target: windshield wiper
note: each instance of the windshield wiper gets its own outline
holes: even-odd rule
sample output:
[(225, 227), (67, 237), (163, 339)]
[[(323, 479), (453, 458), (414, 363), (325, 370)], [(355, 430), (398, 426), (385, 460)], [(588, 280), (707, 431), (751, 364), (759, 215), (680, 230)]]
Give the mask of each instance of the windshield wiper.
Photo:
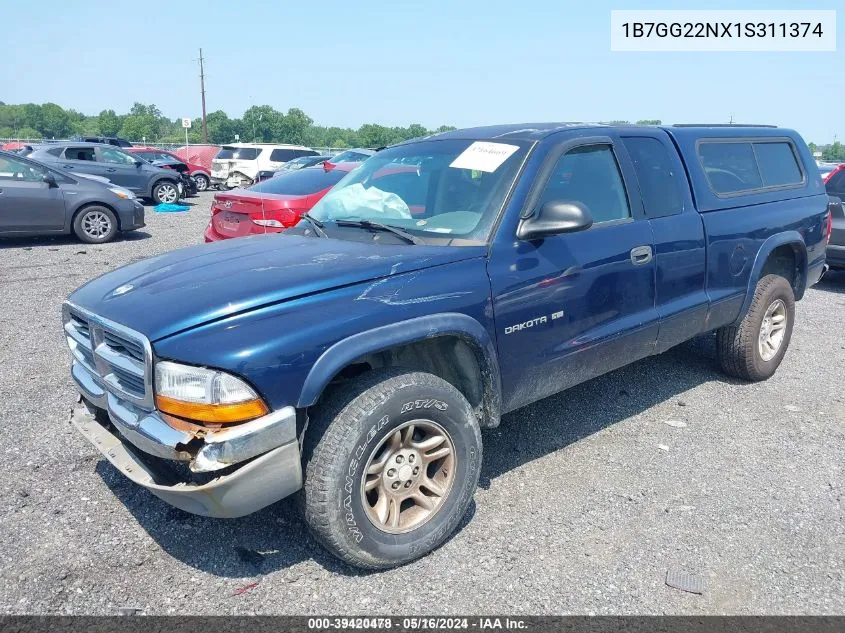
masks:
[(323, 223), (312, 216), (307, 212), (306, 212), (301, 215), (301, 218), (305, 219), (312, 227), (315, 233), (316, 234), (322, 237), (327, 238), (330, 236), (325, 232)]
[(348, 219), (339, 219), (334, 222), (339, 226), (351, 226), (384, 231), (392, 233), (409, 243), (416, 245), (424, 245), (423, 241), (407, 232), (397, 227), (365, 219), (358, 219), (354, 220)]

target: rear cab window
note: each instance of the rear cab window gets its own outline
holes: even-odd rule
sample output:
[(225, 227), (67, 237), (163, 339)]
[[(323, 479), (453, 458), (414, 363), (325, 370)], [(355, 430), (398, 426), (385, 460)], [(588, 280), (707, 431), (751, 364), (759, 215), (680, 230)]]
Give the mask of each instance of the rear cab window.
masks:
[(805, 177), (792, 142), (787, 139), (758, 138), (760, 139), (723, 139), (703, 139), (698, 142), (698, 156), (711, 190), (718, 196), (729, 196), (760, 192), (781, 188), (799, 187), (805, 183)]

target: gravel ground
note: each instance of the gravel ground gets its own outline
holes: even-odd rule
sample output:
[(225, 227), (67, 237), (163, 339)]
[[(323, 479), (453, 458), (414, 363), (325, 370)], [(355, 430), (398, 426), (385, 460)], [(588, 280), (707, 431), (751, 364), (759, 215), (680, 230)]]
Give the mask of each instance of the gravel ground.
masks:
[[(687, 345), (600, 378), (506, 416), (500, 429), (484, 432), (485, 462), (474, 505), (457, 535), (430, 556), (394, 571), (364, 574), (342, 566), (310, 539), (289, 500), (244, 519), (225, 521), (200, 518), (178, 512), (123, 478), (69, 426), (68, 414), (75, 397), (59, 320), (60, 301), (80, 283), (126, 262), (201, 241), (211, 194), (202, 194), (188, 214), (148, 214), (148, 227), (122, 241), (100, 246), (83, 245), (70, 238), (0, 241), (0, 301), (5, 327), (0, 330), (0, 393), (4, 402), (0, 439), (0, 479), (0, 613), (116, 614), (121, 607), (137, 607), (147, 614), (350, 613), (454, 613), (845, 614), (845, 486), (845, 402), (841, 379), (845, 353), (841, 316), (845, 313), (845, 275), (830, 275), (798, 304), (798, 320), (790, 349), (776, 377), (756, 386), (734, 382), (717, 373), (708, 342)], [(684, 593), (663, 584), (669, 569), (698, 574), (707, 583), (704, 595)]]

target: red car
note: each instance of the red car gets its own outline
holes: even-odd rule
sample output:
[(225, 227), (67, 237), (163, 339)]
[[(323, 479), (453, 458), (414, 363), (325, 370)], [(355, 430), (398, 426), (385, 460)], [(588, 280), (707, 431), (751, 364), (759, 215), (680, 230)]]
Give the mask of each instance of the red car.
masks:
[(318, 166), (285, 173), (260, 182), (248, 188), (241, 188), (215, 194), (211, 209), (212, 216), (204, 235), (205, 242), (210, 242), (255, 234), (278, 233), (297, 224), (302, 214), (309, 210), (336, 184), (359, 163), (343, 163), (331, 169)]
[(193, 177), (197, 185), (197, 191), (204, 191), (208, 189), (210, 182), (210, 171), (201, 165), (188, 162), (171, 152), (153, 147), (133, 147), (131, 148), (125, 148), (127, 152), (138, 155), (142, 158), (151, 162), (160, 160), (169, 161), (177, 161), (187, 164), (189, 171), (189, 175)]

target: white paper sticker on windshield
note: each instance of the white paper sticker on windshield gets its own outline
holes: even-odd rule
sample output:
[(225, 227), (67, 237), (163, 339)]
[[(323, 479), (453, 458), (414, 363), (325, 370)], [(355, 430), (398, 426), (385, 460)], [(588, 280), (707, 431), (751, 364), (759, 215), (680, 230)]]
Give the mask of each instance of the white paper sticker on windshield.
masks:
[(518, 146), (500, 143), (475, 141), (451, 163), (449, 167), (474, 170), (486, 172), (493, 172), (519, 148)]

